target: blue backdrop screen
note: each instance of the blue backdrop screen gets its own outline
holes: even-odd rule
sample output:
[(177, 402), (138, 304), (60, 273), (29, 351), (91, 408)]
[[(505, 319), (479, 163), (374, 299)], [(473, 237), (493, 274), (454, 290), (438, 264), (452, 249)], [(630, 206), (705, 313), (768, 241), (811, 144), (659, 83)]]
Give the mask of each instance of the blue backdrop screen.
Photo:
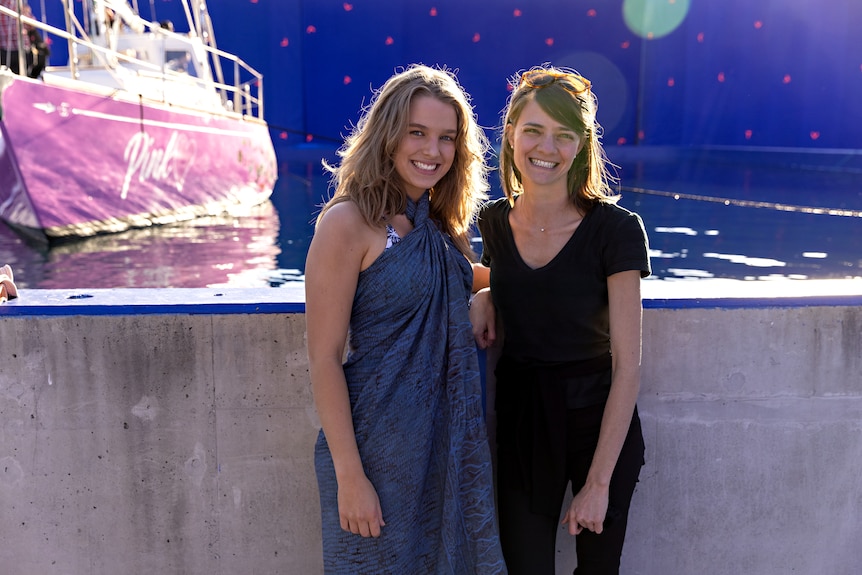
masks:
[[(453, 68), (472, 98), (481, 124), (495, 135), (508, 94), (507, 81), (519, 71), (544, 62), (575, 68), (593, 81), (606, 145), (740, 146), (862, 149), (862, 36), (857, 31), (862, 18), (862, 1), (813, 2), (809, 0), (567, 0), (212, 0), (208, 3), (219, 47), (234, 52), (265, 75), (266, 114), (277, 144), (339, 143), (377, 88), (395, 71), (416, 62)], [(182, 31), (186, 20), (179, 0), (136, 0), (145, 18), (153, 7), (152, 20), (172, 19)], [(65, 63), (65, 45), (55, 40), (51, 63)], [(59, 2), (46, 1), (49, 17), (60, 18)]]

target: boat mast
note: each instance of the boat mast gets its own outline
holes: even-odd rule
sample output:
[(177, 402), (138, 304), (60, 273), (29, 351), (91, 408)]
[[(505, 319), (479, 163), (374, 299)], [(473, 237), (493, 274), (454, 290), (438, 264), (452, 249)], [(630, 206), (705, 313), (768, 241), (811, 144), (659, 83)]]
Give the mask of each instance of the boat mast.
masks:
[(182, 5), (187, 19), (187, 23), (189, 28), (189, 32), (190, 36), (201, 36), (190, 11), (188, 0), (182, 0)]
[[(216, 43), (212, 22), (207, 8), (206, 0), (199, 0), (198, 5), (199, 9), (197, 13), (197, 26), (205, 44), (214, 50), (218, 50)], [(224, 84), (224, 74), (221, 65), (220, 57), (211, 57), (216, 78), (219, 83)]]

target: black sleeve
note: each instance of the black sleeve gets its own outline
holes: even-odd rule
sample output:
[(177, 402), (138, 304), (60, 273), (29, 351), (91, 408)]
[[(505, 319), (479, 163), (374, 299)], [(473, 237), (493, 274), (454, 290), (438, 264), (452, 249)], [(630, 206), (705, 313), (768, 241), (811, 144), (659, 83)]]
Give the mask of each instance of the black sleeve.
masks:
[(478, 216), (477, 223), (482, 239), (482, 251), (479, 263), (490, 268), (493, 257), (493, 246), (495, 235), (494, 230), (498, 227), (495, 223), (499, 217), (499, 209), (497, 209), (497, 201), (488, 201), (480, 208)]
[(632, 212), (623, 211), (620, 217), (616, 218), (615, 225), (609, 227), (611, 232), (607, 240), (605, 258), (605, 271), (607, 276), (623, 271), (639, 270), (642, 278), (650, 275), (651, 271), (649, 256), (648, 240), (642, 220), (638, 215)]

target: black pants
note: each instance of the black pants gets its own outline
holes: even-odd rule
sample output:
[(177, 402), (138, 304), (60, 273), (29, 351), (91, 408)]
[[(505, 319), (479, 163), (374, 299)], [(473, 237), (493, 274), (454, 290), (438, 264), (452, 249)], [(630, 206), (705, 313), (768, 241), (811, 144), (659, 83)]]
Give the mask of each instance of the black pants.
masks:
[[(19, 66), (19, 54), (17, 50), (9, 50), (0, 48), (0, 65), (6, 65), (12, 72), (17, 74), (20, 73)], [(26, 51), (25, 56), (26, 65), (28, 69), (32, 66), (32, 54)]]
[[(644, 459), (644, 446), (639, 417), (635, 410), (630, 428), (613, 473), (609, 489), (609, 508), (602, 535), (598, 535), (585, 529), (576, 538), (578, 566), (574, 573), (578, 575), (616, 575), (619, 571), (619, 564), (626, 532), (628, 512), (631, 500)], [(556, 538), (560, 527), (560, 517), (531, 513), (529, 495), (518, 486), (506, 485), (506, 478), (498, 473), (498, 492), (501, 541), (509, 575), (555, 575)], [(571, 410), (567, 411), (567, 456), (566, 467), (574, 495), (583, 487), (596, 448), (604, 405)], [(499, 454), (500, 461), (511, 455), (501, 450)], [(565, 493), (560, 493), (561, 511)]]

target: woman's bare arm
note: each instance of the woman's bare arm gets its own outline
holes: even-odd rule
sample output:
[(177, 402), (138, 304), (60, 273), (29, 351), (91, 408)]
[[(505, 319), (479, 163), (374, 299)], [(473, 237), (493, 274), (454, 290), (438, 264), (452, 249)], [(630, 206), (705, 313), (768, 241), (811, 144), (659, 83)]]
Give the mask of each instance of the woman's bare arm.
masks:
[(610, 335), (613, 360), (611, 389), (604, 411), (597, 448), (584, 486), (575, 497), (563, 521), (569, 525), (569, 532), (575, 536), (583, 527), (600, 534), (607, 510), (610, 480), (630, 426), (640, 386), (642, 311), (640, 288), (640, 271), (634, 270), (614, 274), (608, 277)]
[(342, 528), (365, 537), (378, 536), (384, 523), (377, 493), (365, 474), (356, 441), (346, 382), (342, 365), (352, 306), (360, 271), (369, 265), (383, 249), (385, 234), (368, 226), (354, 204), (346, 201), (329, 209), (320, 221), (308, 251), (305, 280), (308, 351), (312, 387), (315, 403), (333, 460), (338, 484), (338, 505)]

